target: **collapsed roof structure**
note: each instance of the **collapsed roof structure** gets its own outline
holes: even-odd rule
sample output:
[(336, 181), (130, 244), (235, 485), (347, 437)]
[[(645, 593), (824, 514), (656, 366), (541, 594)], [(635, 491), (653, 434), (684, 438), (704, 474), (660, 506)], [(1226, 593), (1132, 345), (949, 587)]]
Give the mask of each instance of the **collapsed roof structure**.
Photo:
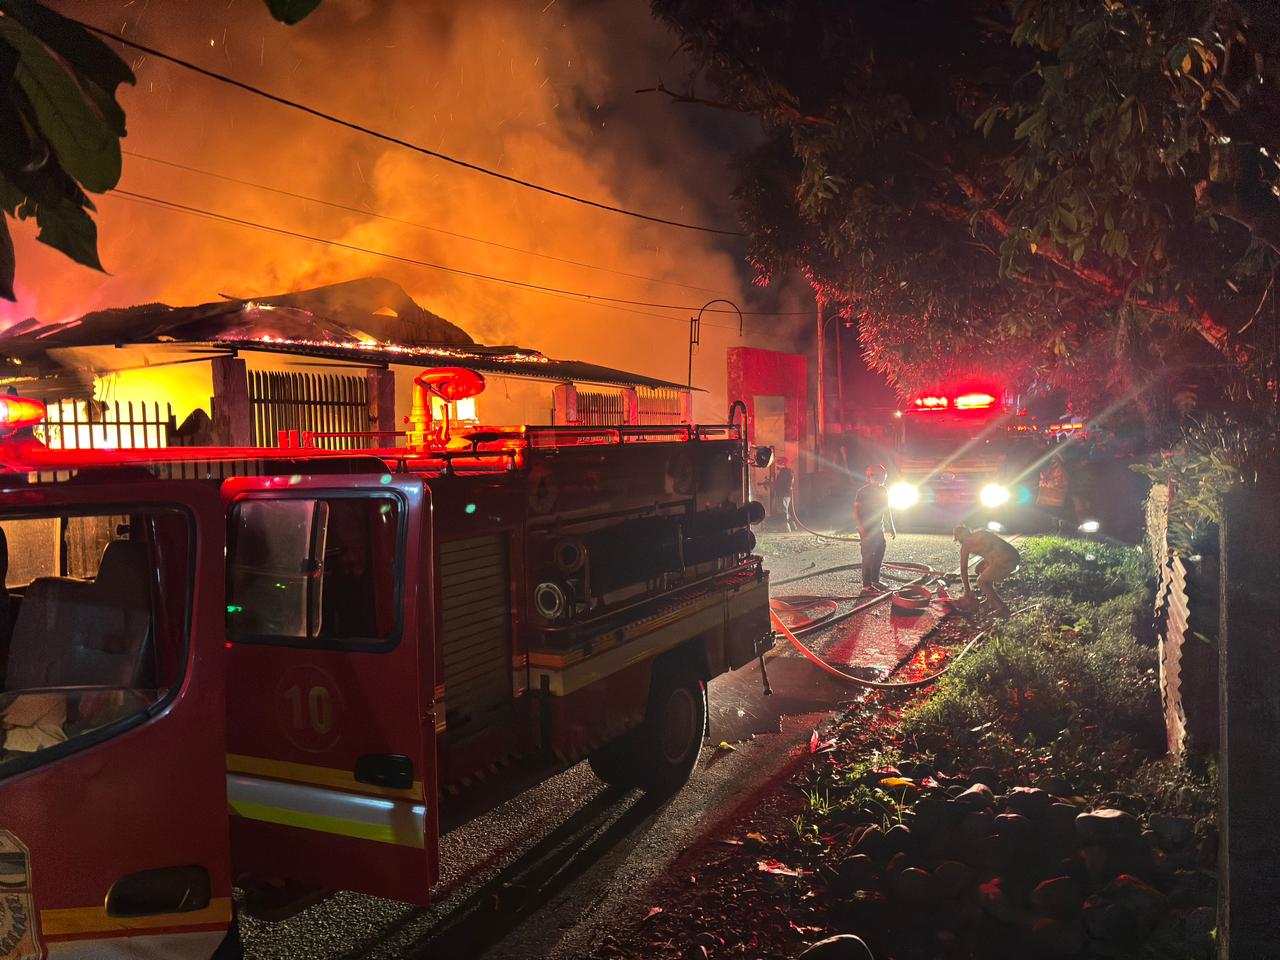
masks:
[(0, 332), (0, 385), (16, 385), (33, 395), (65, 395), (87, 385), (99, 371), (77, 367), (60, 352), (68, 348), (171, 344), (211, 355), (245, 350), (342, 361), (364, 365), (457, 366), (492, 374), (549, 381), (685, 390), (686, 386), (586, 362), (548, 358), (537, 350), (511, 345), (481, 345), (457, 325), (420, 306), (397, 284), (384, 278), (368, 277), (285, 294), (252, 298), (229, 298), (182, 308), (156, 303), (95, 311), (69, 321), (45, 323), (31, 317)]

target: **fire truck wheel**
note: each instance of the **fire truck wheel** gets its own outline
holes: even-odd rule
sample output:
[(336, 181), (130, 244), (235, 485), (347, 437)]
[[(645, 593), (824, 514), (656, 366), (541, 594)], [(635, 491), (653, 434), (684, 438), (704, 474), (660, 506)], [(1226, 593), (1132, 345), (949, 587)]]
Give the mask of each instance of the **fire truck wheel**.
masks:
[(214, 953), (211, 960), (244, 960), (244, 952), (243, 945), (239, 930), (238, 911), (233, 907), (232, 920), (225, 937)]
[(706, 725), (706, 701), (701, 683), (686, 672), (655, 670), (652, 682), (648, 715), (644, 724), (638, 731), (637, 751), (632, 755), (635, 768), (635, 782), (648, 793), (662, 795), (674, 793), (688, 780), (700, 754)]
[(630, 788), (638, 786), (635, 765), (635, 756), (637, 731), (632, 731), (612, 741), (589, 756), (588, 762), (593, 772), (601, 781), (612, 786)]

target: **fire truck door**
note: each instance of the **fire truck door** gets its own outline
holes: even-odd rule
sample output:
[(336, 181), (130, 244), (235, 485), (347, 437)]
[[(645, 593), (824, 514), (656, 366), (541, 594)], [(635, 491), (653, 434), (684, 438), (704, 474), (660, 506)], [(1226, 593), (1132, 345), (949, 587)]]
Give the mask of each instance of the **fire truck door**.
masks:
[(166, 957), (208, 960), (223, 942), (231, 920), (231, 884), (224, 774), (223, 507), (216, 491), (193, 483), (153, 481), (117, 483), (88, 481), (0, 491), (0, 556), (4, 578), (0, 607), (0, 959)]
[(228, 523), (226, 619), (229, 652), (227, 773), (233, 864), (238, 874), (322, 890), (349, 889), (424, 905), (438, 870), (433, 661), (429, 646), (428, 492), (421, 480), (407, 475), (369, 474), (239, 478), (224, 484)]

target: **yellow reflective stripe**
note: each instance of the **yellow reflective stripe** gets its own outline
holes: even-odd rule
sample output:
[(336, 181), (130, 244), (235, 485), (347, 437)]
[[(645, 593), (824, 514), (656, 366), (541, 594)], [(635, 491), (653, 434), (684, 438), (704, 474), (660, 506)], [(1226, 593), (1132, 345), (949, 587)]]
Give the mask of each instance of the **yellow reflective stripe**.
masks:
[(41, 932), (48, 937), (120, 932), (141, 929), (178, 928), (231, 923), (231, 900), (227, 897), (212, 899), (209, 905), (201, 910), (134, 917), (114, 917), (108, 915), (104, 906), (75, 908), (44, 909), (40, 911)]
[(231, 772), (310, 784), (366, 795), (422, 800), (423, 796), (423, 782), (415, 779), (412, 787), (407, 789), (388, 788), (358, 782), (350, 771), (314, 765), (243, 755), (227, 754), (227, 770)]
[(421, 835), (404, 836), (388, 824), (376, 824), (319, 814), (294, 810), (241, 800), (229, 799), (229, 805), (236, 815), (248, 819), (354, 838), (423, 849), (423, 839)]

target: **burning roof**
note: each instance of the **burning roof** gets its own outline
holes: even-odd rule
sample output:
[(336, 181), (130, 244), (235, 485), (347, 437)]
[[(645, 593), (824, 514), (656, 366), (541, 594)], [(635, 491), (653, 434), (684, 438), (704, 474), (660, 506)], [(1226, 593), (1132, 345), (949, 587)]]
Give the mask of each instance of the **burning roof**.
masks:
[(69, 321), (47, 324), (30, 317), (0, 333), (0, 351), (10, 374), (58, 377), (69, 374), (49, 352), (60, 348), (148, 344), (166, 344), (266, 351), (374, 364), (449, 365), (514, 376), (638, 386), (680, 388), (684, 386), (592, 364), (548, 358), (538, 351), (509, 345), (497, 346), (478, 344), (460, 327), (418, 305), (398, 284), (383, 278), (369, 277), (297, 292), (249, 299), (232, 298), (186, 307), (151, 304), (97, 311)]

